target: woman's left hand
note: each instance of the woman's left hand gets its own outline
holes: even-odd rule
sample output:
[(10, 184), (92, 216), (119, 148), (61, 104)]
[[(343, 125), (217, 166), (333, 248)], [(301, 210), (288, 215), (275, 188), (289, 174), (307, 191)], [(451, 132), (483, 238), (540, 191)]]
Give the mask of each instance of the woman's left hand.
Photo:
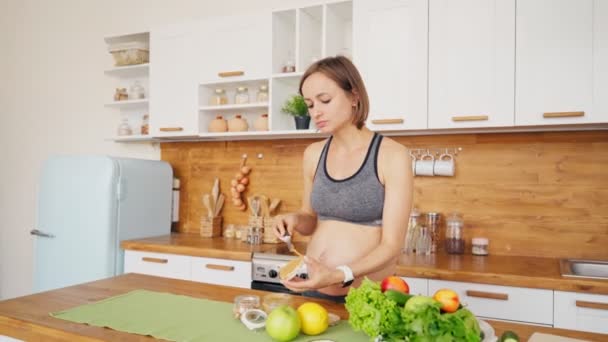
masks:
[(341, 281), (337, 279), (338, 271), (342, 275), (340, 271), (336, 269), (331, 269), (324, 265), (314, 258), (306, 256), (304, 259), (307, 267), (307, 271), (308, 279), (296, 278), (282, 282), (289, 289), (295, 292), (301, 292), (323, 288), (333, 285)]

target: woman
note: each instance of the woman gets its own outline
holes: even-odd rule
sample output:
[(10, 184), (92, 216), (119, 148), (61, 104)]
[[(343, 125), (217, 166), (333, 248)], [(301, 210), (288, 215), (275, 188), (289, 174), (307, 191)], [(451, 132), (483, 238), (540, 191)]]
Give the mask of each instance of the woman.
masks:
[(324, 141), (314, 143), (306, 148), (303, 159), (304, 183), (302, 206), (298, 212), (282, 215), (275, 221), (275, 234), (280, 237), (295, 231), (306, 236), (313, 235), (308, 243), (306, 261), (308, 278), (285, 281), (284, 285), (294, 291), (317, 297), (343, 302), (350, 285), (357, 286), (364, 276), (377, 281), (394, 273), (397, 260), (402, 248), (412, 200), (412, 176), (411, 159), (405, 147), (394, 141), (374, 133), (364, 126), (369, 106), (367, 93), (359, 72), (349, 59), (340, 56), (326, 58), (311, 65), (301, 78), (300, 91), (308, 106), (310, 115), (321, 132), (330, 133), (331, 137)]

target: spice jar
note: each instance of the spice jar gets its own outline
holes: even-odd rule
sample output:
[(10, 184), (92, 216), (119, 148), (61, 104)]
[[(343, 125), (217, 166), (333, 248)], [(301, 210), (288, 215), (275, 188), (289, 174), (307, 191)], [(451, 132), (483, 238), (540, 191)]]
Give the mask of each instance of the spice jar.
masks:
[(404, 245), (404, 250), (402, 251), (406, 254), (412, 254), (415, 250), (415, 245), (418, 238), (419, 230), (419, 218), (420, 214), (417, 208), (413, 208), (410, 214)]
[(264, 296), (263, 301), (262, 308), (265, 312), (269, 313), (277, 307), (285, 305), (291, 305), (292, 300), (290, 295), (285, 293), (272, 293)]
[(436, 212), (429, 212), (426, 216), (426, 223), (429, 230), (431, 241), (431, 253), (437, 252), (439, 244), (439, 230), (440, 214)]
[(132, 100), (139, 99), (144, 99), (145, 97), (145, 91), (143, 86), (141, 85), (139, 81), (135, 81), (131, 86), (128, 93), (128, 98)]
[(464, 236), (463, 232), (464, 224), (462, 217), (459, 213), (452, 213), (446, 220), (446, 235), (445, 246), (447, 253), (452, 254), (464, 254), (465, 244)]
[(472, 239), (472, 253), (473, 255), (484, 256), (488, 255), (489, 251), (489, 240), (486, 238), (481, 237), (477, 237)]
[(224, 105), (228, 103), (228, 99), (226, 95), (225, 90), (221, 88), (218, 88), (214, 90), (214, 92), (210, 98), (209, 103), (209, 105)]
[(224, 230), (223, 233), (223, 237), (227, 239), (233, 239), (235, 236), (235, 228), (233, 224), (228, 224)]
[(128, 118), (124, 117), (121, 122), (119, 126), (118, 125), (117, 134), (120, 136), (125, 136), (132, 135), (132, 129), (128, 122)]
[(237, 104), (245, 104), (249, 103), (249, 97), (248, 88), (242, 86), (237, 88), (235, 96), (235, 100), (234, 103)]
[(244, 312), (250, 309), (260, 309), (260, 297), (256, 295), (241, 295), (236, 297), (235, 297), (233, 309), (234, 317), (238, 319)]
[(149, 133), (149, 115), (147, 114), (145, 114), (142, 119), (142, 122), (140, 130), (140, 134), (143, 135), (148, 135)]
[(259, 88), (258, 93), (257, 91), (256, 101), (260, 103), (267, 102), (268, 102), (269, 97), (268, 90), (268, 86), (266, 85), (261, 85)]

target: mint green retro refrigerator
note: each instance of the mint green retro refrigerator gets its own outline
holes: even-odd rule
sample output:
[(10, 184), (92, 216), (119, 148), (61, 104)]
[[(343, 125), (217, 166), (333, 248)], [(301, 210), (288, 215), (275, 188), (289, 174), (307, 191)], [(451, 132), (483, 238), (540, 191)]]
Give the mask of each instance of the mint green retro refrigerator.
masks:
[(41, 169), (38, 191), (38, 204), (36, 225), (30, 232), (34, 239), (34, 292), (40, 292), (114, 276), (122, 273), (124, 253), (120, 247), (120, 241), (170, 234), (171, 220), (173, 171), (169, 164), (163, 161), (82, 155), (78, 156), (54, 156), (45, 161)]

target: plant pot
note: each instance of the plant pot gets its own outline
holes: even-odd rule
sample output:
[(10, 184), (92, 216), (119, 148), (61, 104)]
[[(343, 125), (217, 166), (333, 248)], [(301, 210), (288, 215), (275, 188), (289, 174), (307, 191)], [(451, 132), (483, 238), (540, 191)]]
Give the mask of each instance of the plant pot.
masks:
[(296, 116), (294, 117), (296, 128), (296, 129), (300, 130), (304, 130), (309, 128), (310, 122), (310, 116)]

